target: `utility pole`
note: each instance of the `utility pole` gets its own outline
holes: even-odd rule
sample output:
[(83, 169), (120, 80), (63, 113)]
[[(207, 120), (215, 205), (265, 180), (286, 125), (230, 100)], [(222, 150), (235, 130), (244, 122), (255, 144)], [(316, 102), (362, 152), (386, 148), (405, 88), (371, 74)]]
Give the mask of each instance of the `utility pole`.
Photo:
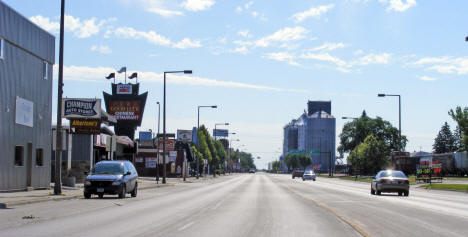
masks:
[[(159, 101), (157, 102), (158, 108), (158, 128), (156, 138), (157, 145), (159, 140), (158, 136), (160, 132), (160, 103)], [(159, 147), (157, 147), (157, 153), (156, 174), (156, 179), (158, 185), (159, 179), (159, 153)]]
[(61, 0), (61, 11), (60, 34), (59, 59), (59, 64), (58, 87), (58, 91), (57, 96), (58, 94), (57, 107), (57, 115), (56, 138), (56, 144), (55, 167), (55, 176), (54, 195), (61, 195), (62, 191), (61, 186), (61, 174), (62, 152), (62, 106), (63, 84), (63, 60), (64, 38), (64, 30), (65, 4), (65, 0)]

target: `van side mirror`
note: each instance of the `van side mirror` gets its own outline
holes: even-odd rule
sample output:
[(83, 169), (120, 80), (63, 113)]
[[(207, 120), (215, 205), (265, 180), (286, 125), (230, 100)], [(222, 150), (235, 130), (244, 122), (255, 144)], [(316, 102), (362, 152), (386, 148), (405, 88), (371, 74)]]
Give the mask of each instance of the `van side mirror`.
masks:
[(87, 175), (90, 173), (88, 171), (84, 171), (84, 174)]
[(124, 176), (131, 175), (131, 172), (130, 171), (126, 171), (128, 172), (124, 174)]

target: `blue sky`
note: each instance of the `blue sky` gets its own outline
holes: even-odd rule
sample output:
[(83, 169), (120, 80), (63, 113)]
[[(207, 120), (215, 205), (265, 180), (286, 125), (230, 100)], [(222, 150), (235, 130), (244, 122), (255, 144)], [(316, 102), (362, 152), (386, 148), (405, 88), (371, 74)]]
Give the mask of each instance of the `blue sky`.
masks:
[[(218, 105), (219, 109), (202, 109), (200, 122), (212, 129), (215, 123), (231, 122), (229, 128), (240, 141), (232, 144), (261, 157), (256, 163), (262, 169), (269, 161), (277, 159), (282, 146), (282, 127), (292, 119), (300, 116), (309, 100), (332, 100), (332, 113), (337, 119), (337, 137), (345, 122), (341, 116), (359, 116), (364, 108), (369, 116), (380, 116), (398, 127), (398, 101), (395, 97), (378, 98), (377, 93), (402, 94), (402, 130), (409, 140), (407, 151), (431, 150), (433, 140), (443, 123), (447, 121), (455, 127), (446, 111), (459, 105), (467, 106), (468, 44), (465, 40), (468, 2), (463, 0), (349, 0), (335, 1), (329, 0), (297, 1), (264, 0), (244, 1), (209, 0), (83, 0), (67, 1), (66, 10), (67, 15), (65, 41), (64, 97), (102, 97), (102, 90), (110, 92), (110, 82), (103, 77), (123, 66), (127, 66), (128, 72), (138, 72), (141, 85), (140, 91), (149, 91), (149, 96), (141, 130), (156, 129), (157, 115), (156, 101), (162, 101), (162, 71), (192, 69), (193, 75), (169, 75), (167, 90), (167, 132), (173, 132), (177, 129), (189, 129), (197, 124), (197, 105)], [(56, 36), (57, 56), (60, 0), (2, 0), (20, 13)]]

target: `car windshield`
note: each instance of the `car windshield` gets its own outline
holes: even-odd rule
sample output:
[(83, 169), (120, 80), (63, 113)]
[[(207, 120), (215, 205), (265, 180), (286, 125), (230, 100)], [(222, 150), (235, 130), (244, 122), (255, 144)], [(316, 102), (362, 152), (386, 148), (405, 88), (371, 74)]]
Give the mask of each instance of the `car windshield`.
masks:
[(403, 172), (399, 171), (383, 171), (380, 176), (381, 177), (394, 177), (403, 178), (407, 178), (405, 174)]
[(119, 174), (123, 174), (123, 165), (122, 165), (118, 163), (100, 163), (102, 164), (97, 164), (93, 170), (92, 174), (109, 174), (114, 175)]

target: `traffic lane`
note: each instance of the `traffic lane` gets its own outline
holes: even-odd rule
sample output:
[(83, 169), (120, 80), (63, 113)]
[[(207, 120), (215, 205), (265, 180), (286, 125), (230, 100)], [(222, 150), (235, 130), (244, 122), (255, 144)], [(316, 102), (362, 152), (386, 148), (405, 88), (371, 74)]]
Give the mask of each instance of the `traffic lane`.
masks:
[[(430, 209), (451, 215), (460, 215), (468, 218), (468, 197), (467, 193), (461, 192), (441, 191), (420, 189), (413, 186), (410, 189), (410, 196), (403, 199), (401, 198), (393, 198), (396, 194), (392, 193), (388, 194), (384, 193), (378, 198), (392, 202), (399, 202), (403, 204), (407, 204), (409, 203), (413, 206), (418, 206), (425, 209)], [(370, 183), (356, 182), (337, 179), (323, 178), (319, 178), (320, 182), (316, 185), (321, 185), (325, 188), (344, 190), (359, 195), (367, 196), (370, 192)], [(331, 186), (325, 184), (332, 184)]]
[[(116, 198), (68, 200), (20, 206), (14, 209), (2, 210), (0, 236), (56, 236), (71, 235), (80, 236), (86, 234), (93, 236), (99, 235), (120, 234), (127, 233), (127, 235), (134, 236), (135, 230), (143, 230), (147, 228), (168, 226), (172, 224), (171, 219), (174, 213), (178, 213), (176, 209), (190, 206), (189, 202), (190, 198), (195, 199), (206, 196), (204, 194), (242, 184), (246, 177), (238, 176), (220, 178), (214, 182), (181, 185), (160, 189), (142, 190), (137, 198), (117, 199)], [(37, 218), (30, 220), (21, 219), (25, 215), (32, 215)], [(5, 222), (13, 225), (6, 225)]]
[(410, 191), (410, 197), (401, 197), (393, 195), (381, 196), (376, 196), (370, 195), (369, 185), (353, 185), (349, 184), (350, 187), (346, 187), (346, 183), (339, 181), (330, 180), (322, 182), (322, 179), (315, 182), (292, 181), (290, 177), (280, 176), (273, 176), (275, 181), (288, 188), (295, 194), (311, 200), (327, 209), (331, 210), (347, 220), (370, 236), (464, 236), (468, 233), (467, 218), (458, 212), (448, 214), (440, 211), (425, 207), (422, 205), (414, 205), (416, 197), (412, 197)]
[(292, 194), (272, 181), (270, 177), (264, 174), (252, 174), (248, 184), (240, 187), (215, 205), (204, 214), (199, 216), (196, 221), (191, 220), (178, 231), (166, 236), (250, 236), (254, 237), (261, 236), (306, 236), (310, 235), (321, 236), (361, 236), (352, 227), (342, 221), (333, 214), (313, 205), (307, 200), (296, 196)]

